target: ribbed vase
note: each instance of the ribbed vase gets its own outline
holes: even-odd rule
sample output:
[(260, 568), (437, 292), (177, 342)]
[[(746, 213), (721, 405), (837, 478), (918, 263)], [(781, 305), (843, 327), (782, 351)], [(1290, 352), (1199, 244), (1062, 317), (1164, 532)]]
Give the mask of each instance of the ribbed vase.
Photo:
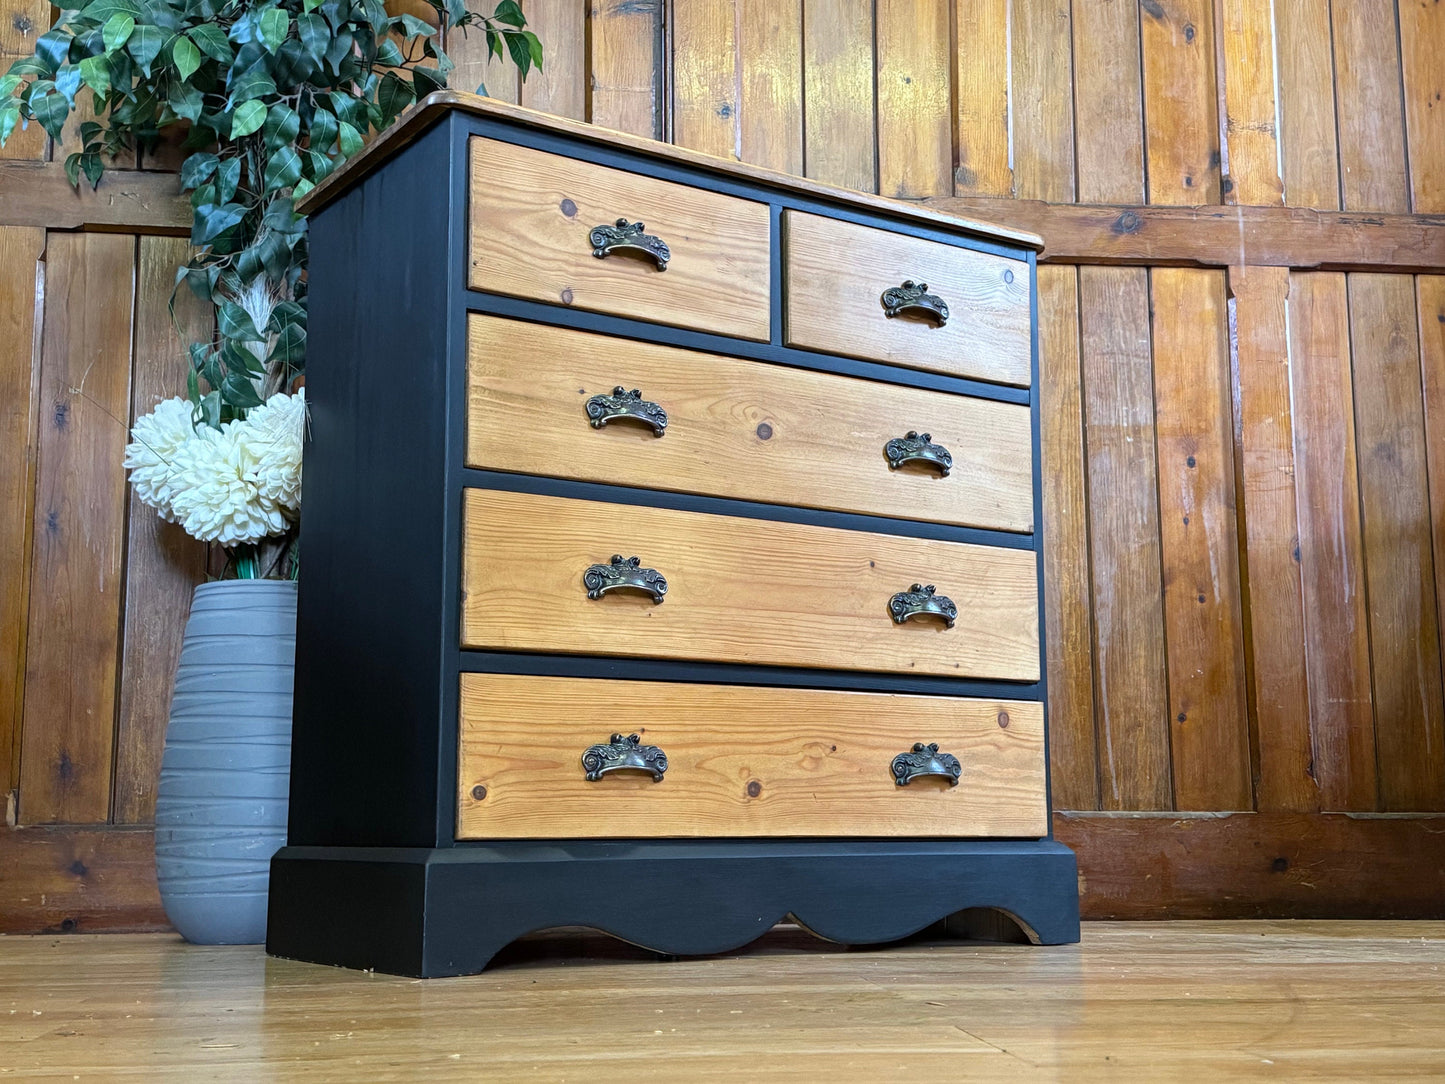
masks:
[(201, 944), (253, 944), (265, 941), (270, 858), (286, 842), (297, 593), (295, 582), (268, 580), (225, 580), (197, 587), (182, 644), (157, 792), (155, 847), (160, 894), (168, 919), (188, 941)]

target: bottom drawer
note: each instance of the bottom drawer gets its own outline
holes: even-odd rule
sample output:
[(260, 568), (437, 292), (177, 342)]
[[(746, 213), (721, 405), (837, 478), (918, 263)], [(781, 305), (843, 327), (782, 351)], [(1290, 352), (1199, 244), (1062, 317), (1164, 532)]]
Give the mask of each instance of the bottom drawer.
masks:
[[(1039, 703), (879, 693), (465, 673), (461, 679), (457, 835), (458, 839), (773, 836), (1039, 837), (1047, 834), (1043, 710)], [(612, 770), (589, 782), (582, 758), (590, 746), (633, 733), (665, 754), (666, 767), (660, 782), (644, 770)], [(937, 743), (940, 753), (952, 754), (961, 769), (956, 786), (943, 776), (921, 776), (898, 786), (892, 762), (916, 743)]]

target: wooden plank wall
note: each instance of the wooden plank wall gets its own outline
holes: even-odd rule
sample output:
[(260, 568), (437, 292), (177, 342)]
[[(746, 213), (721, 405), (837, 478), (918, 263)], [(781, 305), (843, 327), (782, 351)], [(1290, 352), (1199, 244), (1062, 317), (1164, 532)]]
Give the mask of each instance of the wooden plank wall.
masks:
[[(1059, 836), (1080, 849), (1086, 914), (1441, 914), (1445, 901), (1406, 885), (1411, 867), (1444, 862), (1445, 730), (1440, 628), (1445, 600), (1445, 398), (1445, 5), (1405, 0), (624, 0), (524, 0), (547, 54), (545, 73), (525, 81), (486, 58), (481, 38), (451, 40), (458, 85), (537, 108), (787, 171), (1039, 230), (1049, 244), (1039, 275), (1053, 770)], [(100, 198), (70, 196), (58, 171), (65, 151), (30, 133), (0, 153), (0, 756), (11, 834), (0, 837), (0, 867), (50, 903), (11, 911), (0, 929), (143, 927), (157, 918), (144, 845), (179, 629), (206, 555), (129, 498), (117, 467), (127, 421), (183, 386), (184, 345), (201, 316), (183, 305), (178, 330), (164, 309), (186, 222), (163, 151), (108, 179)], [(0, 24), (0, 64), (28, 50), (52, 11), (35, 0), (10, 0)]]

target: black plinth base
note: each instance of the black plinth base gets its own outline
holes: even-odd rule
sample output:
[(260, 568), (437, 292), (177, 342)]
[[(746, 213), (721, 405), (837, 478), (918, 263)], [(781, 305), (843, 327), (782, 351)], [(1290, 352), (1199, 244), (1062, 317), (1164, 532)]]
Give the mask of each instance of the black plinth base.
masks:
[(1076, 863), (1071, 850), (1051, 841), (872, 842), (684, 841), (634, 842), (511, 842), (440, 849), (285, 847), (272, 862), (267, 951), (276, 956), (411, 976), (434, 977), (478, 973), (503, 946), (527, 933), (565, 926), (587, 926), (668, 955), (710, 954), (734, 949), (756, 939), (787, 915), (821, 938), (852, 945), (896, 941), (966, 908), (995, 908), (1015, 918), (1034, 942), (1042, 944), (1072, 943), (1080, 939)]

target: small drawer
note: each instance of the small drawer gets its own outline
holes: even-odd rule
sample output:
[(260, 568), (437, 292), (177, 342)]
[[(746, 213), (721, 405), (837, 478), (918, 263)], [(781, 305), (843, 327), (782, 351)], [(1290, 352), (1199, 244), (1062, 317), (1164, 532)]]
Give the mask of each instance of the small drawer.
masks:
[[(467, 463), (474, 467), (1022, 532), (1033, 529), (1031, 419), (1027, 407), (755, 362), (476, 314), (469, 319)], [(612, 396), (617, 386), (642, 392), (641, 404)], [(931, 437), (928, 443), (905, 440), (910, 432)]]
[[(468, 490), (464, 499), (462, 646), (468, 648), (681, 659), (1029, 681), (1039, 678), (1039, 655), (1036, 557), (1032, 550), (1009, 549), (729, 516), (489, 490)], [(934, 597), (907, 598), (913, 585), (937, 585)], [(950, 600), (957, 614), (950, 628), (945, 614), (909, 611), (946, 609), (940, 598)], [(639, 558), (639, 568), (612, 567), (612, 556)], [(890, 607), (900, 595), (897, 620)]]
[[(1040, 837), (1047, 833), (1043, 713), (1040, 703), (822, 690), (464, 673), (461, 679), (457, 836), (461, 839), (782, 836)], [(594, 744), (605, 747), (593, 764), (622, 766), (589, 779), (582, 757)], [(911, 775), (910, 763), (952, 772), (951, 756), (959, 775)], [(909, 757), (915, 744), (938, 745), (938, 752)], [(609, 750), (613, 734), (624, 736), (622, 757)], [(899, 770), (909, 782), (900, 786), (893, 765), (901, 753), (906, 758)], [(625, 736), (639, 736), (639, 754), (632, 754)]]
[[(1025, 262), (796, 211), (784, 214), (786, 274), (786, 341), (788, 345), (998, 383), (1027, 386), (1031, 376), (1030, 266)], [(889, 316), (888, 304), (907, 300), (883, 295), (907, 283), (926, 285), (928, 294), (943, 302), (946, 322), (926, 298)]]
[[(469, 283), (475, 289), (753, 340), (769, 339), (770, 243), (769, 209), (766, 205), (477, 136), (471, 140)], [(630, 238), (626, 247), (618, 247), (618, 238), (592, 237), (594, 230), (613, 228), (619, 219), (644, 224), (646, 237), (660, 240), (665, 249)], [(665, 271), (658, 261), (666, 253)]]

